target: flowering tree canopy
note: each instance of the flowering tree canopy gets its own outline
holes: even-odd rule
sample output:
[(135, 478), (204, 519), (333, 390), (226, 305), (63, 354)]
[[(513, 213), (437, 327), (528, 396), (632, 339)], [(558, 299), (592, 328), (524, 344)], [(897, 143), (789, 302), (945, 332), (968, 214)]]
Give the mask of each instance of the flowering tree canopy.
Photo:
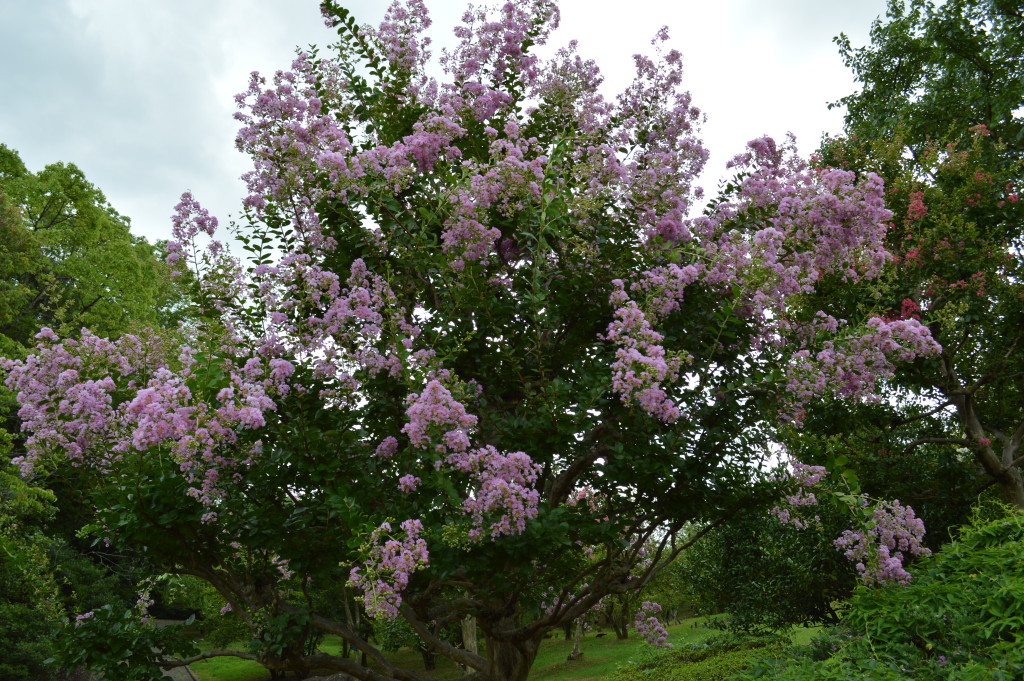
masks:
[[(608, 595), (640, 588), (683, 547), (676, 535), (689, 523), (720, 524), (741, 506), (767, 502), (772, 482), (759, 477), (775, 424), (797, 422), (823, 396), (868, 400), (897, 364), (939, 349), (916, 319), (842, 319), (807, 301), (817, 290), (876, 277), (887, 260), (882, 182), (875, 176), (808, 166), (790, 145), (759, 138), (731, 162), (736, 176), (700, 216), (691, 216), (702, 192), (693, 184), (708, 155), (696, 134), (702, 115), (682, 89), (681, 56), (656, 35), (654, 57), (636, 56), (636, 79), (618, 97), (604, 98), (598, 68), (569, 45), (544, 62), (534, 53), (559, 23), (557, 8), (547, 0), (517, 0), (492, 12), (471, 9), (455, 32), (459, 43), (441, 56), (442, 81), (428, 76), (427, 12), (422, 0), (393, 4), (379, 28), (360, 28), (342, 8), (326, 2), (323, 15), (342, 37), (333, 56), (306, 52), (268, 81), (257, 73), (238, 99), (238, 146), (253, 158), (242, 239), (250, 258), (238, 260), (212, 240), (218, 222), (188, 193), (177, 208), (169, 260), (196, 277), (197, 322), (182, 328), (180, 344), (160, 343), (142, 336), (60, 338), (44, 329), (34, 356), (5, 365), (27, 435), (21, 464), (25, 473), (78, 465), (96, 510), (95, 533), (116, 546), (139, 549), (164, 571), (201, 577), (215, 587), (260, 643), (259, 651), (211, 651), (255, 658), (272, 669), (334, 669), (362, 679), (426, 679), (429, 675), (393, 666), (355, 623), (354, 606), (375, 618), (403, 618), (430, 648), (464, 666), (467, 679), (524, 680), (544, 633), (583, 614)], [(433, 632), (468, 615), (476, 616), (487, 643), (482, 655), (456, 647)], [(371, 665), (305, 648), (316, 631), (332, 633), (365, 655)], [(333, 584), (358, 595), (358, 603), (321, 608), (310, 594)], [(583, 490), (601, 503), (578, 504)]]

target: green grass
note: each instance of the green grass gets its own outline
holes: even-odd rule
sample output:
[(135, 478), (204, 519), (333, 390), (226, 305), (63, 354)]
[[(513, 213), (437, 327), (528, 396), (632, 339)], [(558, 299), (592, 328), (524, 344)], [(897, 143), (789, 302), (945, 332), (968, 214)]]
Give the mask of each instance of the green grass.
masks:
[[(612, 632), (599, 638), (595, 633), (585, 634), (581, 646), (583, 657), (572, 661), (567, 660), (573, 642), (563, 639), (560, 633), (543, 641), (529, 677), (530, 681), (594, 681), (605, 678), (637, 656), (646, 648), (646, 643), (634, 635), (626, 640), (617, 640)], [(237, 658), (214, 658), (190, 666), (200, 681), (268, 681), (269, 675), (259, 664)], [(700, 641), (718, 632), (701, 626), (702, 620), (692, 619), (668, 627), (670, 641), (676, 646)], [(388, 656), (396, 665), (420, 671), (424, 670), (422, 659), (418, 652), (408, 649), (404, 649)], [(447, 678), (461, 675), (463, 671), (445, 657), (436, 656), (438, 668), (431, 674)], [(340, 641), (335, 637), (328, 637), (320, 648), (326, 652), (340, 655)], [(794, 631), (794, 643), (806, 643), (814, 633), (810, 628)]]
[[(533, 666), (529, 677), (531, 681), (585, 681), (603, 678), (625, 664), (647, 647), (646, 643), (634, 634), (629, 639), (619, 640), (611, 633), (599, 638), (594, 634), (585, 635), (581, 645), (583, 657), (572, 661), (566, 660), (572, 648), (572, 642), (558, 637), (544, 641)], [(669, 626), (669, 640), (676, 646), (701, 640), (713, 634), (712, 630), (696, 626), (699, 620), (686, 620), (682, 624)]]
[[(269, 672), (256, 662), (234, 657), (217, 657), (198, 662), (188, 666), (200, 681), (264, 681), (270, 679)], [(199, 641), (199, 649), (204, 652), (210, 650), (213, 646), (204, 641)], [(230, 647), (238, 649), (242, 648), (241, 644)]]
[(260, 664), (239, 658), (220, 657), (201, 661), (190, 665), (190, 670), (202, 681), (264, 681), (270, 679), (269, 673)]

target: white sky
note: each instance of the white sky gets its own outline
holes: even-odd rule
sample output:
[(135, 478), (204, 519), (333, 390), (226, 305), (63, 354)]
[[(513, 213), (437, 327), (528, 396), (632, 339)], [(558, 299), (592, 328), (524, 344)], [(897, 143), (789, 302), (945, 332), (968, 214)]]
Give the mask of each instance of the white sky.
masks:
[[(0, 141), (19, 152), (31, 171), (58, 160), (77, 164), (120, 212), (132, 219), (133, 231), (150, 239), (170, 238), (170, 215), (182, 191), (188, 189), (224, 223), (239, 207), (244, 188), (238, 178), (247, 168), (247, 160), (234, 149), (233, 94), (245, 89), (250, 71), (269, 73), (289, 65), (296, 46), (332, 43), (333, 33), (323, 26), (315, 0), (0, 0)], [(562, 25), (550, 41), (555, 48), (577, 38), (582, 56), (595, 59), (605, 74), (608, 97), (620, 91), (632, 78), (632, 53), (650, 51), (649, 41), (663, 24), (670, 27), (670, 46), (683, 52), (687, 88), (709, 119), (702, 132), (712, 157), (702, 184), (712, 193), (728, 159), (742, 151), (746, 141), (766, 133), (779, 138), (792, 131), (805, 155), (815, 149), (823, 133), (840, 131), (843, 112), (825, 107), (856, 88), (831, 39), (844, 31), (856, 45), (865, 45), (872, 20), (885, 13), (885, 0), (626, 0), (562, 0)], [(466, 4), (460, 0), (426, 0), (432, 16), (435, 57), (446, 43)], [(359, 22), (377, 24), (387, 4), (382, 0), (354, 0), (346, 3)]]

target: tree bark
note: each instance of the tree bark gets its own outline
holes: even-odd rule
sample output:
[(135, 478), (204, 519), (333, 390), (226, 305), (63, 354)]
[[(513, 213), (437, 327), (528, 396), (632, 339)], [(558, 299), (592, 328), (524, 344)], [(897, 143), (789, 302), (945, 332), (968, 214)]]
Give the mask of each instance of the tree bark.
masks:
[(977, 443), (976, 458), (989, 476), (999, 485), (1005, 501), (1019, 509), (1024, 509), (1024, 480), (1018, 459), (1024, 434), (1024, 422), (1018, 425), (1014, 433), (1008, 436), (1003, 432), (992, 428), (985, 429), (977, 412), (975, 402), (972, 395), (967, 395), (955, 402), (964, 429), (969, 439)]
[(581, 658), (583, 655), (581, 648), (581, 644), (584, 625), (584, 617), (579, 617), (574, 624), (573, 647), (567, 658), (570, 661)]
[(493, 681), (525, 681), (538, 652), (540, 639), (512, 640), (494, 636), (489, 632), (500, 632), (515, 629), (515, 622), (510, 618), (503, 618), (490, 626), (484, 626), (484, 630), (488, 665), (488, 674)]
[(462, 637), (464, 649), (478, 655), (477, 621), (474, 616), (468, 615), (461, 620)]

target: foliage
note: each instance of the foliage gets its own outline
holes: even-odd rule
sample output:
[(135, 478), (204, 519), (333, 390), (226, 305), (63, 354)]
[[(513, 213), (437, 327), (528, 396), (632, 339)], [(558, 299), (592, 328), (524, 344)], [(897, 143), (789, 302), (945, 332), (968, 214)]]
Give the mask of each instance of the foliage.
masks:
[(920, 157), (930, 141), (942, 140), (964, 146), (970, 142), (969, 127), (981, 124), (1009, 146), (1004, 151), (1004, 159), (1012, 164), (1024, 148), (1024, 119), (1016, 112), (1024, 101), (1024, 82), (1020, 80), (1021, 59), (1024, 54), (1024, 15), (1013, 0), (954, 0), (939, 4), (926, 0), (890, 0), (886, 17), (871, 27), (871, 45), (854, 49), (846, 35), (836, 39), (844, 59), (864, 88), (840, 100), (847, 109), (847, 133), (866, 139), (879, 139), (879, 132), (905, 129), (908, 146)]
[[(924, 489), (938, 487), (928, 476), (932, 471), (944, 476), (967, 452), (1008, 502), (1024, 508), (1024, 480), (1020, 469), (1024, 416), (1020, 401), (1020, 378), (1024, 371), (1024, 318), (1020, 302), (1024, 289), (1024, 202), (1019, 201), (1024, 175), (1024, 18), (1017, 3), (994, 0), (956, 0), (936, 5), (925, 0), (891, 1), (886, 19), (873, 25), (870, 45), (854, 50), (845, 36), (839, 39), (841, 52), (864, 88), (840, 101), (848, 107), (845, 138), (825, 141), (821, 164), (881, 174), (887, 183), (887, 202), (894, 214), (886, 244), (896, 257), (878, 301), (868, 291), (848, 297), (849, 310), (882, 304), (891, 318), (921, 318), (944, 349), (939, 359), (904, 366), (895, 381), (899, 410), (883, 422), (869, 421), (863, 435), (872, 441), (867, 450), (897, 459), (912, 449), (924, 447), (927, 461), (920, 471)], [(974, 480), (962, 480), (953, 496), (960, 500), (979, 493)]]
[(74, 622), (65, 626), (74, 630), (75, 636), (63, 636), (59, 638), (55, 658), (62, 667), (68, 669), (104, 669), (104, 679), (112, 681), (156, 681), (163, 676), (155, 663), (165, 655), (191, 655), (198, 652), (191, 640), (182, 634), (183, 627), (191, 623), (191, 617), (185, 624), (160, 628), (140, 622), (136, 614), (129, 610), (120, 610), (108, 605), (78, 616)]
[(792, 656), (764, 664), (743, 678), (770, 678), (782, 681), (848, 679), (1000, 679), (1019, 678), (1024, 671), (1024, 574), (1019, 557), (1024, 545), (1024, 515), (1013, 511), (992, 521), (979, 519), (963, 529), (959, 537), (932, 556), (920, 561), (913, 582), (905, 588), (861, 589), (852, 599), (841, 627), (796, 657)]
[[(639, 590), (681, 551), (693, 528), (725, 525), (740, 508), (771, 507), (783, 484), (761, 475), (778, 424), (798, 422), (825, 396), (868, 400), (900, 364), (939, 350), (918, 320), (833, 314), (828, 300), (811, 306), (815, 292), (875, 280), (887, 260), (882, 185), (877, 176), (808, 166), (790, 145), (757, 139), (732, 164), (735, 175), (703, 215), (687, 218), (706, 153), (695, 133), (702, 117), (681, 87), (681, 57), (656, 38), (657, 57), (637, 57), (637, 79), (613, 102), (599, 95), (599, 71), (570, 46), (543, 63), (533, 53), (557, 25), (557, 7), (542, 0), (524, 0), (466, 14), (457, 46), (442, 59), (446, 82), (427, 77), (426, 8), (420, 1), (392, 5), (379, 29), (362, 27), (332, 2), (323, 11), (341, 37), (334, 57), (305, 53), (269, 83), (257, 73), (240, 97), (238, 146), (252, 157), (243, 264), (212, 237), (218, 222), (188, 193), (177, 207), (167, 261), (196, 278), (194, 319), (176, 344), (143, 334), (67, 338), (45, 328), (31, 357), (4, 363), (28, 436), (20, 463), (26, 475), (75, 475), (80, 492), (98, 511), (91, 531), (120, 550), (139, 552), (165, 572), (197, 576), (213, 586), (250, 630), (260, 662), (274, 671), (340, 670), (361, 679), (406, 678), (355, 625), (361, 614), (322, 608), (313, 591), (342, 583), (360, 591), (362, 615), (405, 621), (429, 647), (486, 680), (524, 680), (545, 633), (588, 612), (606, 596)], [(123, 621), (116, 652), (104, 649), (92, 619), (69, 630), (65, 649), (114, 675), (127, 659), (152, 663), (151, 641)], [(475, 615), (485, 638), (486, 657), (457, 648), (430, 630)], [(369, 657), (373, 669), (341, 656), (311, 653), (309, 641), (333, 633)], [(552, 592), (558, 605), (540, 607)]]
[(853, 567), (833, 545), (833, 541), (850, 524), (848, 511), (833, 504), (824, 504), (814, 510), (821, 520), (813, 528), (799, 529), (783, 523), (765, 511), (741, 513), (734, 521), (708, 534), (682, 555), (680, 570), (686, 577), (681, 587), (698, 615), (726, 614), (724, 625), (739, 631), (782, 631), (796, 624), (814, 624), (838, 621), (835, 603), (846, 599), (852, 592), (856, 581)]
[[(128, 221), (109, 205), (104, 196), (74, 164), (54, 163), (38, 172), (29, 172), (16, 152), (0, 143), (0, 355), (23, 358), (41, 326), (49, 326), (74, 335), (83, 326), (113, 337), (134, 326), (173, 322), (176, 290), (156, 247), (130, 234)], [(5, 668), (4, 678), (19, 678), (22, 673), (41, 679), (57, 671), (43, 668), (61, 619), (108, 603), (123, 609), (134, 597), (129, 593), (137, 565), (75, 536), (93, 510), (77, 493), (75, 470), (46, 480), (47, 491), (21, 482), (4, 470), (0, 475), (2, 543), (6, 553), (4, 585), (0, 590), (5, 642), (1, 647), (28, 672)], [(19, 422), (14, 394), (0, 387), (0, 439), (20, 451)], [(10, 457), (10, 446), (4, 446), (0, 461), (5, 469)], [(23, 572), (30, 579), (9, 581), (10, 571)], [(29, 498), (40, 506), (25, 507)]]
[(28, 485), (9, 471), (0, 469), (0, 650), (5, 651), (0, 658), (0, 677), (14, 681), (42, 681), (55, 677), (57, 669), (46, 667), (43, 663), (52, 653), (51, 645), (64, 614), (47, 551), (49, 540), (40, 528), (54, 513), (53, 496), (45, 490)]

